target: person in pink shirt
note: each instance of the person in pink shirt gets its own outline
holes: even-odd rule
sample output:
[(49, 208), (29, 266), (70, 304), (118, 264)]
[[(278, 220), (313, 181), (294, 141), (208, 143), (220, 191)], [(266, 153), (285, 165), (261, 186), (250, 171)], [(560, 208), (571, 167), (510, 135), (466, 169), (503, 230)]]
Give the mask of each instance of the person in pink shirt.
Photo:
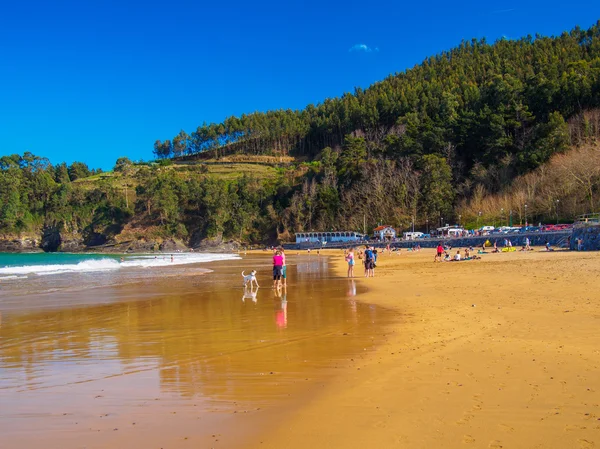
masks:
[(280, 252), (281, 251), (277, 251), (273, 257), (273, 288), (277, 288), (281, 286), (281, 279), (283, 267), (284, 260)]

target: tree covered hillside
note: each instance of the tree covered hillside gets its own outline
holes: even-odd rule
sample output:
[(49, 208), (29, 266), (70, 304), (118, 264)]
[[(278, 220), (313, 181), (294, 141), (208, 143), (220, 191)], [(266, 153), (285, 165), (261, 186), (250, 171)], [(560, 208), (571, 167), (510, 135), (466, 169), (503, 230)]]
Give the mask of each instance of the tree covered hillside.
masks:
[[(83, 177), (76, 173), (81, 167), (52, 166), (49, 162), (29, 154), (3, 157), (0, 163), (0, 233), (38, 232), (49, 227), (80, 236), (87, 246), (127, 238), (180, 238), (193, 245), (208, 237), (255, 241), (287, 240), (294, 231), (360, 229), (382, 222), (400, 227), (435, 225), (443, 218), (447, 223), (477, 212), (483, 198), (507, 197), (512, 180), (537, 170), (553, 157), (599, 137), (598, 124), (590, 122), (600, 105), (600, 22), (586, 31), (578, 28), (557, 37), (529, 36), (515, 41), (501, 40), (491, 45), (484, 40), (466, 41), (454, 49), (425, 60), (422, 64), (370, 86), (298, 111), (281, 110), (230, 117), (220, 124), (204, 124), (189, 134), (182, 131), (171, 140), (157, 141), (153, 147), (159, 162), (134, 164), (126, 158), (120, 159), (111, 173)], [(588, 210), (600, 194), (600, 181), (592, 180), (584, 196), (569, 190), (569, 208), (558, 209), (564, 219)], [(555, 203), (562, 189), (546, 190), (548, 198), (530, 211), (532, 220), (557, 220)], [(490, 199), (489, 213), (495, 213), (497, 201)], [(522, 207), (503, 200), (502, 207)]]
[(302, 111), (281, 110), (230, 117), (221, 123), (200, 126), (189, 135), (183, 130), (171, 140), (155, 142), (155, 154), (159, 157), (175, 157), (211, 151), (256, 154), (287, 153), (315, 157), (326, 147), (338, 149), (347, 143), (347, 135), (364, 138), (367, 158), (382, 156), (388, 158), (434, 154), (447, 158), (457, 182), (484, 181), (497, 189), (510, 178), (481, 176), (483, 170), (522, 173), (538, 166), (556, 152), (566, 149), (564, 121), (579, 111), (600, 105), (600, 21), (588, 30), (578, 28), (557, 37), (528, 36), (518, 40), (501, 40), (491, 45), (484, 40), (463, 41), (459, 47), (427, 59), (421, 64), (405, 72), (393, 75), (365, 90), (360, 89), (317, 105), (309, 105)]

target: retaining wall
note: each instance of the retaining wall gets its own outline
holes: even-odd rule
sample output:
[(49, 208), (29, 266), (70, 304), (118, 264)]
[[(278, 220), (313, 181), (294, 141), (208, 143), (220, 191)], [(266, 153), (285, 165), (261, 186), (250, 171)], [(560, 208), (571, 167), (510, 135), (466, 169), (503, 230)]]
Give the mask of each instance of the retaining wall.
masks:
[(570, 243), (570, 250), (577, 250), (577, 239), (582, 239), (582, 246), (581, 250), (588, 251), (595, 251), (600, 250), (600, 225), (591, 225), (585, 226), (579, 226), (574, 228), (572, 236)]
[[(479, 247), (488, 240), (493, 244), (495, 240), (498, 247), (503, 247), (505, 238), (510, 239), (514, 247), (522, 246), (526, 237), (530, 238), (530, 245), (535, 246), (543, 246), (548, 242), (555, 247), (568, 247), (568, 241), (572, 231), (568, 231), (507, 234), (495, 234), (488, 236), (456, 238), (405, 240), (389, 243), (391, 247), (402, 248), (411, 248), (418, 244), (423, 248), (435, 248), (440, 241), (449, 244), (453, 247)], [(328, 243), (322, 246), (314, 243), (284, 244), (284, 248), (300, 250), (324, 248), (325, 249), (338, 248), (359, 247), (368, 244), (377, 247), (385, 247), (388, 243), (374, 241), (360, 243)], [(600, 246), (600, 235), (596, 241)], [(575, 238), (571, 237), (571, 246)]]

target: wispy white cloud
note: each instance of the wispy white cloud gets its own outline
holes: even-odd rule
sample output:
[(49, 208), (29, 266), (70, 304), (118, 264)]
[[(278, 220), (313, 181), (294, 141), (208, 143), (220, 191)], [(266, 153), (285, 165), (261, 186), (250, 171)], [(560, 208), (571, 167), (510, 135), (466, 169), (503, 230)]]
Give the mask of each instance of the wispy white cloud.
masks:
[(347, 51), (352, 52), (363, 52), (368, 53), (375, 52), (379, 52), (379, 48), (378, 47), (372, 48), (368, 46), (365, 44), (355, 44)]

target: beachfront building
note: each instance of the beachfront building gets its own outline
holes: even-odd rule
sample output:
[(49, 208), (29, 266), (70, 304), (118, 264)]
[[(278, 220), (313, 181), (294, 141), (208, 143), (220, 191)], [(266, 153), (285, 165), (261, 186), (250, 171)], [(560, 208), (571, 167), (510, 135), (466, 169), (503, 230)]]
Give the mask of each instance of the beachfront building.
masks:
[(392, 226), (386, 225), (382, 225), (384, 226), (379, 226), (373, 230), (373, 238), (381, 240), (394, 240), (396, 237), (396, 230)]
[(341, 232), (307, 232), (295, 233), (296, 241), (297, 244), (304, 243), (310, 243), (325, 244), (328, 242), (348, 242), (348, 243), (364, 241), (364, 235), (358, 232), (346, 231)]
[(446, 226), (437, 228), (436, 236), (446, 237), (450, 237), (452, 238), (465, 236), (469, 233), (465, 229), (459, 226)]

